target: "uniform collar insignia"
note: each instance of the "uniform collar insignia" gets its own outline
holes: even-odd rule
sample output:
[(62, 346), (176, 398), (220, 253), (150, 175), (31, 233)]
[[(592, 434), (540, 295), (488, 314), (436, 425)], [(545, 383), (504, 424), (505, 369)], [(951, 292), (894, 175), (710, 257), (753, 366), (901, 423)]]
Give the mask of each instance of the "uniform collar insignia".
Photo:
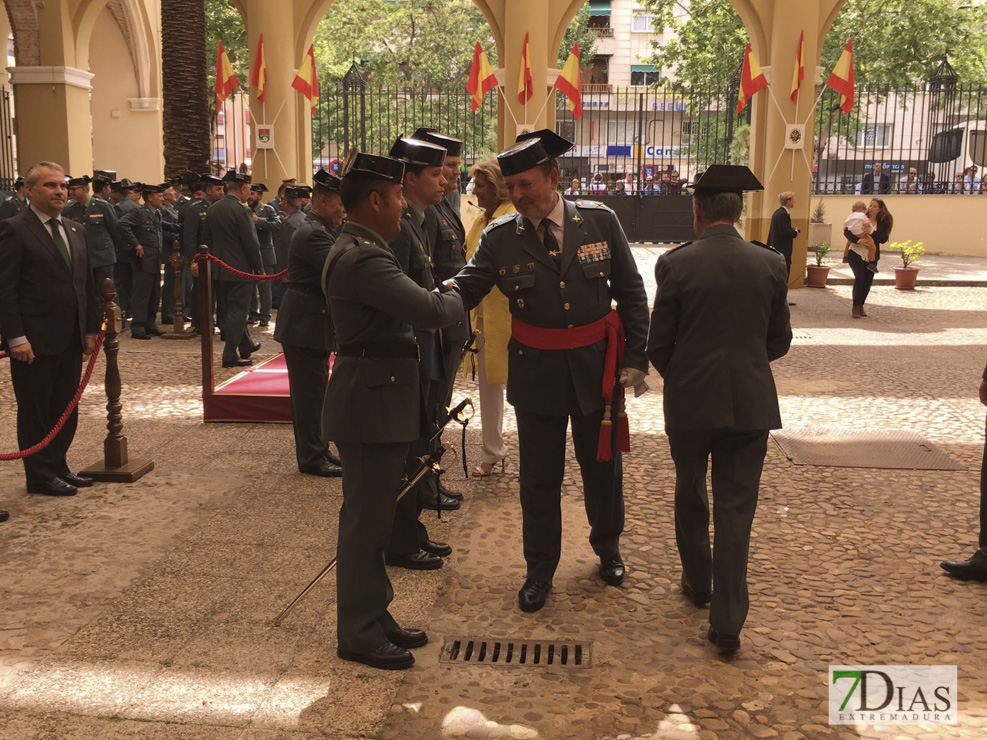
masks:
[(581, 216), (578, 213), (573, 216), (572, 221), (577, 224), (580, 224), (582, 220)]

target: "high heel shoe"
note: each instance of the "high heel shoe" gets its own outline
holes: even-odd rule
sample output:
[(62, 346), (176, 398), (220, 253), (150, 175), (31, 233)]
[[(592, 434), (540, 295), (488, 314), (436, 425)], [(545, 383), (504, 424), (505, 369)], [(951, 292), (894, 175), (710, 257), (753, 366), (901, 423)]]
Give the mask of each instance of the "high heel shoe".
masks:
[(500, 473), (504, 473), (506, 461), (506, 456), (498, 461), (490, 463), (482, 462), (473, 469), (472, 474), (473, 477), (488, 477), (495, 474), (495, 468), (499, 463), (500, 467)]

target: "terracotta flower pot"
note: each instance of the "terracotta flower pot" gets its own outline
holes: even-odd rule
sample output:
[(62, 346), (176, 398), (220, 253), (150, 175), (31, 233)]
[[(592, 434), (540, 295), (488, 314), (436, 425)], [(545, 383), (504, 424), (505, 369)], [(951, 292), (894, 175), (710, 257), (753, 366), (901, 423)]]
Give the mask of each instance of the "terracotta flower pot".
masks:
[(807, 265), (807, 276), (806, 287), (821, 288), (825, 288), (827, 283), (828, 275), (831, 268), (829, 266)]
[(895, 267), (895, 287), (899, 290), (914, 290), (916, 283), (919, 269), (914, 267)]

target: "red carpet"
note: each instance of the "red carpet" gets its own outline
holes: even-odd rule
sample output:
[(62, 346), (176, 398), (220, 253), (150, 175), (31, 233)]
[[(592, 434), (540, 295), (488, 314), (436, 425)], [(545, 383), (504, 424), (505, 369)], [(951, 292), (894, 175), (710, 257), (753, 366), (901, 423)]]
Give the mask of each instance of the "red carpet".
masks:
[(205, 422), (240, 422), (291, 423), (291, 415), (289, 383), (284, 354), (279, 354), (274, 357), (241, 372), (217, 387), (212, 395), (206, 397), (204, 416)]

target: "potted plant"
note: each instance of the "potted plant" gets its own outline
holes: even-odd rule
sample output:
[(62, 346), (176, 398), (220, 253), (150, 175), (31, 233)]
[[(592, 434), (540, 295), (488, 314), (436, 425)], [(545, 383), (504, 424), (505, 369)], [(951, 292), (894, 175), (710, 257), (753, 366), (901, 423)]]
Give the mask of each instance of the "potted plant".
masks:
[(911, 240), (901, 242), (894, 242), (889, 245), (891, 250), (899, 252), (903, 265), (895, 268), (895, 287), (900, 290), (914, 290), (919, 269), (911, 265), (925, 252), (923, 242), (917, 242), (913, 244)]
[(823, 244), (831, 245), (832, 239), (832, 224), (826, 221), (826, 209), (823, 201), (821, 198), (812, 210), (810, 217), (808, 233), (808, 246), (813, 247)]
[(816, 265), (807, 265), (807, 278), (806, 287), (825, 288), (827, 283), (828, 275), (830, 267), (823, 263), (829, 260), (828, 259), (830, 248), (826, 242), (815, 246), (815, 253)]

